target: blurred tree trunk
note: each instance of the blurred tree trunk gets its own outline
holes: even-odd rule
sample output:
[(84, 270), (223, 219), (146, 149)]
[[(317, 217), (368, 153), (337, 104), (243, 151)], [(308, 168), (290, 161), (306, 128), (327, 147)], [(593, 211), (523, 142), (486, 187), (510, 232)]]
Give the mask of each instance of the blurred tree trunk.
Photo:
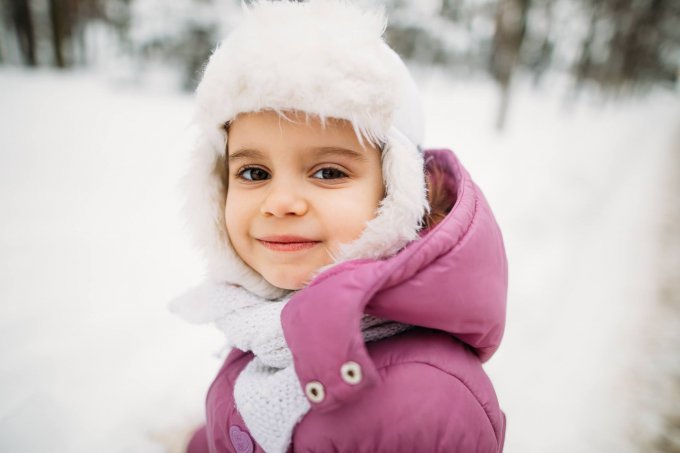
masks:
[(579, 59), (576, 65), (575, 72), (577, 87), (579, 89), (585, 80), (593, 75), (592, 66), (592, 49), (596, 34), (597, 23), (600, 15), (600, 8), (601, 2), (597, 0), (592, 1), (590, 20), (587, 34), (581, 46), (581, 51)]
[(501, 90), (501, 100), (496, 125), (497, 129), (502, 129), (505, 124), (510, 101), (512, 74), (518, 62), (522, 43), (526, 33), (527, 14), (530, 6), (530, 0), (498, 0), (495, 23), (495, 32), (493, 42), (493, 49), (491, 57), (490, 69)]
[(11, 19), (17, 38), (24, 63), (29, 66), (37, 66), (35, 47), (35, 40), (34, 27), (29, 2), (28, 0), (9, 0), (9, 8), (11, 12)]
[(540, 45), (538, 53), (532, 63), (531, 68), (533, 72), (533, 81), (534, 87), (539, 86), (545, 73), (551, 65), (554, 47), (553, 37), (551, 35), (551, 31), (554, 25), (553, 0), (548, 0), (543, 2), (542, 6), (545, 20), (547, 23), (546, 29), (542, 32), (544, 33), (540, 39)]
[[(658, 49), (661, 45), (657, 37), (662, 14), (662, 8), (667, 1), (661, 0), (648, 0), (645, 5), (634, 8), (632, 4), (628, 5), (632, 11), (627, 14), (628, 18), (627, 26), (618, 26), (612, 39), (611, 47), (619, 51), (616, 60), (616, 72), (612, 78), (615, 85), (620, 85), (629, 80), (644, 80), (649, 76), (648, 72), (658, 67)], [(625, 16), (622, 10), (620, 15)]]
[[(2, 38), (5, 36), (1, 36), (3, 37), (0, 37), (0, 64), (3, 64), (5, 60), (5, 53), (4, 46)], [(4, 23), (0, 23), (0, 27), (1, 27), (5, 24)], [(0, 16), (0, 21), (4, 18)], [(0, 11), (2, 7), (2, 5), (1, 4), (0, 7)], [(1, 10), (0, 13), (1, 15)]]
[(71, 65), (73, 29), (77, 21), (78, 14), (78, 0), (49, 0), (49, 14), (52, 31), (52, 43), (55, 65), (60, 68), (64, 68)]
[(4, 40), (6, 37), (5, 30), (7, 30), (7, 26), (9, 25), (7, 17), (7, 5), (5, 5), (5, 2), (0, 2), (0, 64), (4, 63), (5, 57), (5, 44)]
[(442, 0), (442, 2), (439, 14), (442, 16), (454, 21), (458, 21), (461, 18), (462, 0)]

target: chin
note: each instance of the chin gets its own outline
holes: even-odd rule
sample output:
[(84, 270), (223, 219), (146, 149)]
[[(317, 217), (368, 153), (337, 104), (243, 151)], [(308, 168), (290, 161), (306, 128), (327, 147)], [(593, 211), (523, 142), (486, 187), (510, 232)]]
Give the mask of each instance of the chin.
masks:
[(290, 290), (295, 291), (304, 288), (308, 284), (311, 279), (309, 273), (302, 275), (291, 276), (289, 273), (283, 273), (276, 275), (271, 275), (264, 278), (272, 285), (285, 290)]
[(304, 284), (300, 284), (290, 283), (286, 281), (282, 282), (278, 281), (269, 281), (269, 283), (276, 287), (281, 289), (295, 291), (301, 289), (305, 286)]

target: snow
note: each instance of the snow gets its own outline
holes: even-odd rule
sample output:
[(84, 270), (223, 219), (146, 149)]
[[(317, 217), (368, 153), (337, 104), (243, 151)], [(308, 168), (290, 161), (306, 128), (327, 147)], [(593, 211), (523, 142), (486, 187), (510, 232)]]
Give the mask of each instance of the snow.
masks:
[(166, 301), (200, 278), (200, 266), (183, 231), (177, 204), (176, 182), (182, 171), (187, 143), (184, 137), (190, 106), (189, 98), (111, 86), (87, 74), (31, 73), (5, 70), (1, 71), (0, 208), (4, 214), (0, 230), (0, 329), (1, 335), (0, 451), (153, 451), (146, 431), (199, 415), (204, 395), (218, 364), (207, 353), (221, 345), (219, 332), (197, 330), (170, 315), (165, 309)]
[[(191, 247), (180, 213), (177, 183), (185, 167), (190, 137), (191, 97), (144, 86), (124, 85), (98, 72), (22, 71), (3, 67), (0, 72), (0, 242), (0, 451), (161, 452), (171, 436), (176, 438), (201, 422), (205, 393), (220, 364), (222, 341), (218, 330), (186, 324), (166, 312), (166, 302), (202, 278), (201, 258)], [(441, 73), (419, 69), (415, 71), (424, 95), (428, 126), (427, 145), (453, 148), (488, 197), (504, 233), (510, 265), (508, 322), (503, 346), (486, 366), (509, 420), (505, 452), (568, 452), (629, 451), (626, 413), (634, 409), (627, 393), (641, 320), (652, 309), (655, 298), (656, 229), (662, 207), (660, 182), (669, 166), (680, 114), (678, 95), (656, 92), (645, 98), (607, 105), (590, 92), (576, 100), (561, 84), (535, 91), (520, 83), (513, 97), (507, 130), (500, 134), (493, 129), (498, 99), (494, 86), (486, 80), (449, 80)]]

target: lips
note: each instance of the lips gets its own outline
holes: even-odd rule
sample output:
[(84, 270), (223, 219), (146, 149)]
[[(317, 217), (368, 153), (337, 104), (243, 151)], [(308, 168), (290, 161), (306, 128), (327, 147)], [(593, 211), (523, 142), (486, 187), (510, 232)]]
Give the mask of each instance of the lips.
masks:
[(303, 237), (288, 235), (278, 235), (274, 236), (270, 236), (258, 238), (256, 239), (267, 248), (271, 250), (277, 251), (292, 252), (306, 250), (314, 247), (322, 241), (319, 241)]

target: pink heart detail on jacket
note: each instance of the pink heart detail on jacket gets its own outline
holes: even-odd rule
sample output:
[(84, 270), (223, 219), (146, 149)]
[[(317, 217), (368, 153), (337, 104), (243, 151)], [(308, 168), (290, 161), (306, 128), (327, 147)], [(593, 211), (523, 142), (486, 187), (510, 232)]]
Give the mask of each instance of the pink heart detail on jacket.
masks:
[(253, 444), (251, 439), (247, 432), (241, 430), (238, 426), (232, 425), (230, 428), (229, 433), (230, 439), (237, 453), (253, 453)]

